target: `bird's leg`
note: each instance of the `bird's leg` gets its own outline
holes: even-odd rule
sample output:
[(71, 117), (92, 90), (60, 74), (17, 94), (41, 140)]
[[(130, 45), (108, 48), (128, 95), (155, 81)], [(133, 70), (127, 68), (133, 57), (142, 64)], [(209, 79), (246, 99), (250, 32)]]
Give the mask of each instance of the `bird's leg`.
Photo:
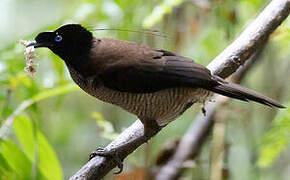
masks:
[(133, 151), (139, 146), (145, 142), (146, 142), (153, 136), (159, 132), (162, 127), (158, 126), (157, 122), (154, 120), (141, 119), (142, 123), (144, 126), (144, 131), (142, 135), (132, 136), (134, 138), (131, 138), (127, 141), (122, 144), (115, 146), (111, 148), (97, 148), (97, 150), (92, 152), (90, 155), (90, 159), (94, 158), (96, 156), (108, 157), (113, 158), (113, 159), (116, 163), (119, 169), (119, 171), (114, 173), (116, 174), (121, 173), (123, 168), (123, 164), (122, 162), (126, 155)]

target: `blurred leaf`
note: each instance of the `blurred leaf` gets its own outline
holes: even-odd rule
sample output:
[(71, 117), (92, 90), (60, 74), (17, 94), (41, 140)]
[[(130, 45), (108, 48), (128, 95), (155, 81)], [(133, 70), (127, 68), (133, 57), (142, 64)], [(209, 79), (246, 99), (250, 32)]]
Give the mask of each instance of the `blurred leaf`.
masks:
[(6, 161), (1, 153), (0, 154), (0, 172), (2, 172), (10, 169), (10, 168)]
[(9, 82), (10, 88), (15, 89), (17, 87), (18, 87), (19, 82), (16, 77), (12, 76), (10, 78), (9, 76), (9, 80), (8, 78)]
[(31, 78), (29, 78), (27, 74), (23, 72), (21, 72), (18, 74), (18, 78), (21, 83), (22, 83), (27, 87), (31, 87), (32, 83), (31, 80)]
[(112, 124), (109, 121), (105, 120), (101, 113), (95, 112), (93, 112), (92, 115), (93, 118), (95, 118), (97, 123), (98, 127), (100, 127), (101, 133), (100, 133), (102, 137), (106, 138), (110, 140), (114, 140), (119, 134), (117, 132), (116, 134)]
[[(52, 180), (57, 180), (62, 179), (62, 173), (60, 165), (58, 161), (55, 153), (53, 149), (45, 137), (38, 129), (34, 129), (32, 122), (27, 116), (23, 115), (20, 115), (15, 118), (14, 125), (15, 132), (20, 142), (24, 148), (26, 153), (26, 154), (31, 162), (35, 162), (35, 150), (37, 149), (38, 156), (37, 161), (38, 159), (38, 167), (41, 173), (47, 180), (51, 179)], [(35, 130), (36, 132), (36, 137), (34, 134)], [(35, 148), (35, 145), (37, 145), (37, 148)], [(35, 141), (35, 137), (37, 138)]]
[(0, 178), (1, 180), (4, 179), (2, 180), (7, 179), (16, 179), (12, 177), (15, 175), (14, 174), (11, 169), (7, 162), (6, 161), (1, 153), (0, 154)]
[(24, 148), (26, 154), (30, 161), (33, 162), (35, 161), (35, 139), (34, 130), (35, 132), (33, 125), (31, 121), (27, 116), (23, 115), (18, 115), (15, 119), (15, 120), (13, 124), (15, 133), (18, 139)]
[(0, 144), (2, 153), (4, 158), (10, 167), (16, 172), (20, 179), (27, 179), (27, 180), (31, 179), (31, 172), (32, 164), (27, 157), (21, 150), (17, 145), (10, 141), (6, 141), (2, 140)]
[(146, 17), (142, 23), (144, 28), (150, 28), (162, 20), (163, 16), (164, 18), (165, 14), (167, 14), (171, 13), (173, 8), (176, 6), (180, 5), (183, 1), (184, 0), (164, 0), (163, 3), (162, 3), (154, 8), (151, 14)]
[(114, 129), (111, 123), (110, 122), (105, 120), (101, 113), (95, 112), (93, 112), (92, 115), (92, 117), (96, 119), (98, 121), (96, 121), (99, 127), (100, 127), (106, 132), (114, 132)]
[(260, 6), (263, 1), (261, 0), (244, 0), (244, 1), (249, 3), (253, 5), (257, 8)]
[(8, 129), (12, 124), (15, 117), (21, 113), (27, 108), (33, 104), (44, 99), (60, 95), (80, 89), (79, 88), (77, 85), (73, 84), (68, 84), (62, 86), (50, 89), (47, 89), (35, 95), (30, 99), (23, 101), (14, 111), (5, 121), (1, 127), (0, 130), (0, 138), (3, 138)]
[[(258, 161), (258, 165), (261, 167), (266, 167), (272, 164), (272, 163), (286, 148), (287, 143), (289, 143), (290, 127), (290, 108), (285, 109), (287, 110), (283, 110), (279, 112), (275, 119), (271, 128), (265, 135), (262, 140), (262, 142), (260, 148), (260, 157)], [(288, 108), (289, 106), (290, 104), (288, 104)]]
[(54, 88), (45, 90), (39, 93), (32, 97), (32, 100), (34, 103), (50, 97), (52, 97), (64, 94), (70, 92), (78, 90), (80, 88), (76, 85), (71, 83), (72, 84), (69, 84)]
[(58, 160), (56, 155), (53, 149), (49, 143), (44, 135), (38, 130), (37, 131), (37, 139), (39, 162), (38, 166), (40, 170), (44, 177), (48, 180), (61, 180), (62, 178), (62, 172), (61, 167)]

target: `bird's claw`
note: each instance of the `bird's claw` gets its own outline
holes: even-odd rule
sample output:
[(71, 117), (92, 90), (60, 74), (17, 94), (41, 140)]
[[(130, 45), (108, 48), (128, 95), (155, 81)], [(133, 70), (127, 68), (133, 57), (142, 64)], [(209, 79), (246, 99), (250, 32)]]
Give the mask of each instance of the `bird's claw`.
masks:
[(99, 148), (101, 147), (98, 148), (90, 154), (89, 159), (90, 160), (96, 156), (106, 157), (110, 157), (116, 162), (117, 166), (119, 169), (118, 171), (114, 172), (114, 174), (118, 174), (122, 172), (123, 168), (123, 163), (121, 159), (119, 157), (117, 151), (113, 149), (114, 150), (107, 150), (103, 148)]

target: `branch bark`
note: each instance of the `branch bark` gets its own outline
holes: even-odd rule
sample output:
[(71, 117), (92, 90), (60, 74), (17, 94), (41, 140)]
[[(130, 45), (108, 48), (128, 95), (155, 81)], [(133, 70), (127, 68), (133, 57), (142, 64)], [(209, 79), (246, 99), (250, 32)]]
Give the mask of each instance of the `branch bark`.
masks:
[[(257, 48), (265, 43), (269, 36), (288, 16), (290, 11), (290, 0), (273, 0), (261, 13), (252, 24), (248, 26), (244, 32), (230, 45), (207, 66), (213, 74), (226, 78), (234, 72), (250, 57), (254, 54), (256, 48)], [(106, 175), (110, 170), (116, 167), (117, 163), (115, 160), (109, 157), (102, 157), (96, 156), (88, 162), (77, 172), (69, 180), (83, 180), (100, 179)], [(108, 150), (118, 145), (123, 144), (129, 140), (142, 136), (144, 129), (142, 124), (138, 119), (105, 148)], [(126, 158), (127, 156), (144, 143), (145, 142), (139, 142), (132, 145), (131, 149), (125, 151), (120, 153), (119, 156), (122, 159)], [(208, 113), (210, 113), (210, 109), (207, 109)], [(156, 133), (161, 130), (159, 128)], [(198, 128), (204, 128), (203, 126)], [(146, 141), (150, 139), (150, 136)]]

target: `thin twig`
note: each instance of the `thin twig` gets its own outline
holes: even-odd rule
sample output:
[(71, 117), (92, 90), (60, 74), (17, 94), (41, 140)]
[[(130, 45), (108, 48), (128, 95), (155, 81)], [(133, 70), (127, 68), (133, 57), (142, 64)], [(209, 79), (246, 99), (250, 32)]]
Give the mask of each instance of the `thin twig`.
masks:
[[(237, 70), (248, 58), (252, 56), (256, 48), (262, 45), (273, 31), (281, 24), (284, 19), (286, 19), (289, 14), (290, 10), (290, 0), (273, 0), (263, 11), (257, 18), (241, 35), (216, 58), (207, 66), (213, 74), (218, 75), (224, 78), (228, 76)], [(96, 156), (88, 162), (77, 172), (69, 179), (73, 180), (100, 179), (106, 175), (110, 170), (114, 168), (118, 163), (111, 158), (108, 158)], [(141, 136), (144, 131), (142, 123), (138, 120), (129, 127), (122, 133), (112, 142), (105, 148), (110, 150), (110, 147), (118, 146), (124, 143), (124, 140), (127, 140)], [(138, 142), (138, 144), (133, 144), (130, 150), (131, 151), (121, 152), (122, 156), (120, 158), (125, 158), (132, 152), (145, 142)]]

